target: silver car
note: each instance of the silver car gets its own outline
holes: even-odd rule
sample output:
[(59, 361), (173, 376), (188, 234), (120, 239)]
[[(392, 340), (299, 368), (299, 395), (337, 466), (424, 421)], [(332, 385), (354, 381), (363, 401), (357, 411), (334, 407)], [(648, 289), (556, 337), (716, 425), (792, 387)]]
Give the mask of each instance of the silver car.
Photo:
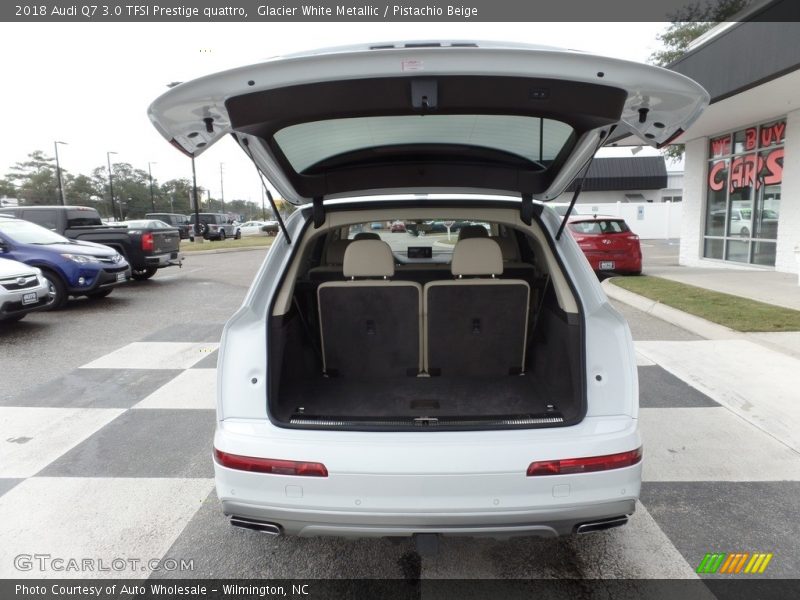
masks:
[(47, 281), (42, 275), (41, 270), (11, 259), (0, 258), (0, 321), (18, 321), (31, 312), (43, 309), (52, 302)]

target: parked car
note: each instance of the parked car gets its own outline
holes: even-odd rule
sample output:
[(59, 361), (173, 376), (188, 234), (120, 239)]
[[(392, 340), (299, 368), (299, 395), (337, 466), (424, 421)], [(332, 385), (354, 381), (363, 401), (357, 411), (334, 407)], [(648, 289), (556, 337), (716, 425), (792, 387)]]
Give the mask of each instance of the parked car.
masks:
[[(199, 213), (199, 232), (204, 239), (213, 240), (224, 240), (228, 237), (238, 239), (241, 235), (233, 221), (229, 216), (221, 213)], [(189, 218), (191, 226), (189, 237), (190, 241), (194, 241), (195, 233), (195, 224), (197, 221), (195, 215), (191, 214)]]
[(269, 229), (273, 227), (277, 228), (277, 222), (273, 221), (247, 221), (238, 226), (242, 236), (250, 237), (251, 236), (265, 236), (270, 235)]
[(160, 220), (152, 219), (121, 221), (120, 223), (128, 228), (128, 234), (134, 242), (134, 246), (142, 249), (145, 254), (145, 262), (146, 266), (142, 269), (133, 270), (131, 275), (133, 279), (141, 281), (151, 278), (159, 268), (176, 265), (182, 267), (183, 255), (179, 252), (180, 236), (180, 230)]
[[(625, 524), (635, 509), (642, 475), (635, 354), (627, 323), (608, 302), (577, 243), (567, 234), (556, 236), (563, 219), (543, 204), (564, 192), (600, 146), (629, 136), (638, 144), (661, 145), (697, 118), (710, 97), (699, 85), (678, 73), (646, 65), (551, 49), (478, 43), (467, 48), (443, 43), (421, 47), (389, 44), (295, 55), (187, 82), (159, 97), (150, 108), (150, 117), (164, 138), (191, 155), (200, 155), (220, 139), (236, 139), (284, 200), (302, 207), (286, 218), (286, 233), (272, 246), (241, 307), (225, 326), (220, 349), (214, 464), (217, 495), (232, 525), (273, 534), (356, 536), (414, 536), (421, 547), (430, 548), (438, 535), (549, 536), (594, 532)], [(354, 224), (393, 222), (437, 224), (442, 219), (490, 225), (491, 234), (458, 240), (448, 263), (415, 246), (394, 251), (383, 239), (350, 240)]]
[(639, 236), (632, 232), (623, 218), (597, 215), (580, 215), (569, 218), (567, 229), (583, 251), (592, 268), (596, 272), (611, 272), (638, 275), (642, 270), (642, 254), (640, 245)]
[(0, 249), (3, 257), (12, 259), (40, 269), (48, 285), (52, 301), (46, 308), (51, 309), (61, 308), (70, 296), (86, 296), (90, 298), (100, 298), (108, 296), (115, 286), (127, 282), (132, 271), (126, 260), (113, 248), (91, 242), (72, 240), (28, 221), (0, 215)]
[(390, 231), (390, 232), (394, 233), (399, 232), (406, 232), (406, 228), (405, 224), (401, 221), (395, 221), (391, 224)]
[(156, 269), (180, 264), (177, 254), (179, 239), (169, 247), (161, 247), (157, 249), (146, 242), (144, 238), (132, 237), (126, 226), (118, 223), (112, 225), (103, 223), (97, 210), (91, 207), (77, 206), (51, 206), (40, 205), (36, 206), (9, 207), (0, 209), (0, 214), (6, 214), (32, 222), (58, 233), (71, 240), (93, 242), (113, 248), (126, 259), (137, 278), (149, 278)]
[(52, 300), (48, 282), (43, 276), (41, 270), (11, 259), (1, 257), (6, 252), (2, 251), (0, 255), (0, 321), (17, 321), (25, 317), (28, 313), (44, 309)]
[(186, 215), (173, 213), (145, 213), (145, 219), (154, 219), (162, 221), (169, 225), (175, 227), (179, 230), (181, 239), (188, 239), (190, 236), (191, 227), (192, 227), (190, 218)]

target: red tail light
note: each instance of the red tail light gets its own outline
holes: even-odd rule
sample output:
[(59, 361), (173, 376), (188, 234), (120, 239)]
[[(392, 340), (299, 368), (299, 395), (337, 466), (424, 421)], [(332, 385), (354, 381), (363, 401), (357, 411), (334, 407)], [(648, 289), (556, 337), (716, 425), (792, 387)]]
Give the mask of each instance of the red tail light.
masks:
[(627, 236), (627, 239), (632, 240), (638, 241), (640, 236), (633, 234)]
[(328, 477), (328, 471), (322, 463), (250, 457), (227, 453), (215, 449), (214, 454), (217, 462), (222, 466), (233, 469), (254, 472), (287, 475), (321, 477)]
[(532, 462), (527, 469), (527, 476), (576, 474), (609, 470), (632, 466), (640, 462), (642, 458), (642, 447), (635, 450), (616, 454), (591, 457)]
[(141, 245), (143, 251), (153, 251), (155, 246), (154, 241), (154, 237), (152, 233), (143, 233), (141, 239)]

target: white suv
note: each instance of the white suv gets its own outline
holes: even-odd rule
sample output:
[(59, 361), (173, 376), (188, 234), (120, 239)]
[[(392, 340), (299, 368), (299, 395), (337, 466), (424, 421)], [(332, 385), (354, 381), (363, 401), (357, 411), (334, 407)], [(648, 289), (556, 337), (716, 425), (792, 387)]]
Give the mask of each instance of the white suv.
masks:
[[(638, 388), (634, 351), (627, 323), (609, 304), (578, 245), (563, 229), (563, 218), (545, 206), (586, 169), (597, 148), (609, 143), (666, 144), (699, 116), (709, 97), (700, 86), (679, 74), (654, 67), (567, 51), (495, 44), (440, 44), (333, 49), (270, 61), (181, 84), (155, 100), (149, 117), (166, 139), (194, 156), (230, 133), (286, 202), (298, 205), (270, 250), (241, 307), (226, 325), (221, 343), (214, 459), (217, 493), (233, 525), (275, 534), (359, 536), (511, 535), (552, 536), (605, 529), (626, 523), (640, 491), (642, 447), (638, 426)], [(398, 221), (411, 226), (432, 222), (479, 223), (418, 238), (369, 225)]]

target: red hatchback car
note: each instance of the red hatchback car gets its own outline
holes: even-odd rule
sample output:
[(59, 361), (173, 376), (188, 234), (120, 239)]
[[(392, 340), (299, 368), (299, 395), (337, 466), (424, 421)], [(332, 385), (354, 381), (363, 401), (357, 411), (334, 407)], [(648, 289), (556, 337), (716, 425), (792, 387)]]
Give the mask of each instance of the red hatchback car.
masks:
[(596, 215), (582, 215), (570, 217), (568, 224), (568, 229), (583, 251), (595, 272), (609, 272), (633, 274), (640, 274), (642, 269), (642, 256), (638, 234), (634, 234), (622, 218)]

